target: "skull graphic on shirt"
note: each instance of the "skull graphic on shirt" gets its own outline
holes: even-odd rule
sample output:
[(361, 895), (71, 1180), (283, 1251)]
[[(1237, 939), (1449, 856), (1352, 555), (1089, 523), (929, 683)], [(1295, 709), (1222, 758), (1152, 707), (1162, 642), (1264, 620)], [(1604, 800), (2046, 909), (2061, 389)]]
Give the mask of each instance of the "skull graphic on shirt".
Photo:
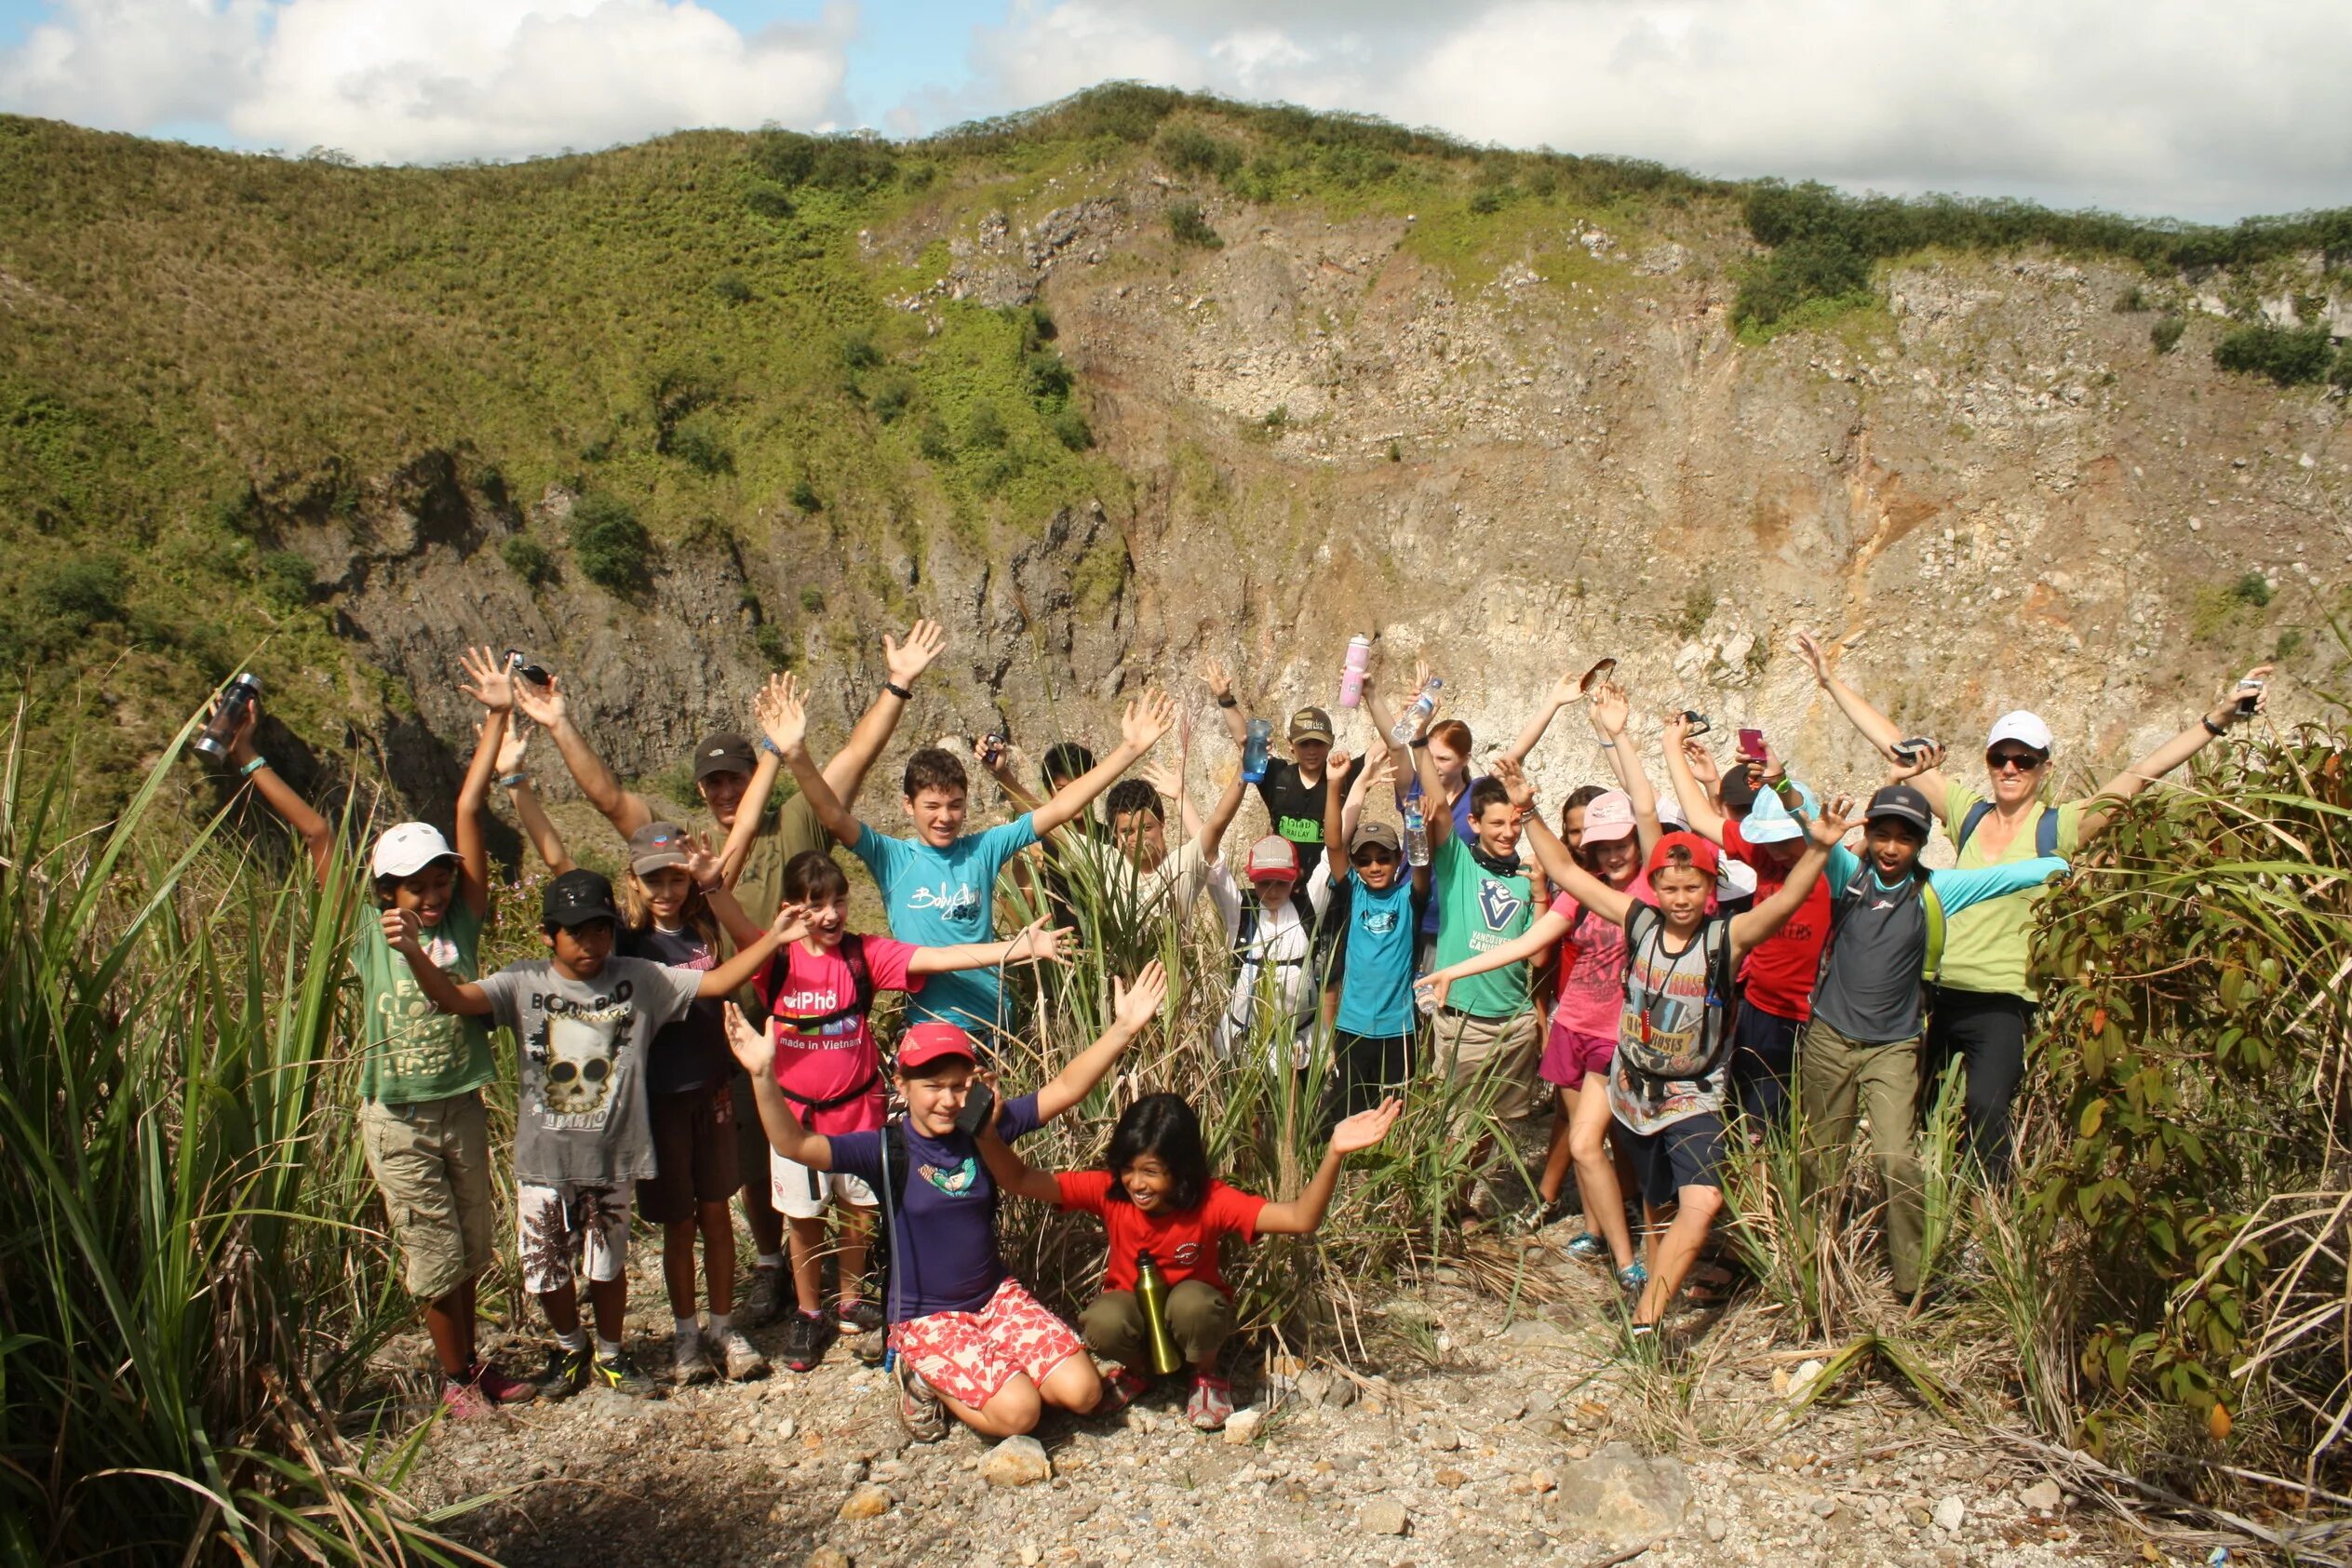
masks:
[(561, 1117), (598, 1117), (607, 1109), (616, 1071), (618, 1048), (633, 1010), (625, 1005), (594, 1011), (548, 1013), (544, 1039), (543, 1099), (548, 1114)]

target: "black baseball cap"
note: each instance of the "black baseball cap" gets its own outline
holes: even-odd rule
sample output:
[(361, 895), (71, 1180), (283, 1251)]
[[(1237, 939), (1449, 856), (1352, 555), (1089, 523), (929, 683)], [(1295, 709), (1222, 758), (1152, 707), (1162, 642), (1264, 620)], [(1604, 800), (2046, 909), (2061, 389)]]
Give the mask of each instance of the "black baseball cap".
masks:
[(584, 869), (575, 869), (560, 875), (546, 886), (543, 895), (543, 923), (571, 929), (602, 920), (619, 921), (612, 883), (601, 874)]
[(1869, 800), (1865, 815), (1868, 822), (1888, 817), (1902, 820), (1917, 827), (1923, 835), (1932, 835), (1933, 822), (1929, 802), (1924, 793), (1912, 785), (1900, 784), (1883, 786)]
[(1759, 787), (1754, 781), (1747, 767), (1742, 764), (1735, 767), (1722, 776), (1720, 792), (1723, 808), (1731, 811), (1744, 811), (1752, 808), (1757, 796)]
[(718, 732), (707, 736), (699, 744), (695, 754), (694, 779), (697, 784), (717, 772), (740, 772), (748, 775), (755, 771), (756, 758), (752, 743), (746, 736), (732, 732)]

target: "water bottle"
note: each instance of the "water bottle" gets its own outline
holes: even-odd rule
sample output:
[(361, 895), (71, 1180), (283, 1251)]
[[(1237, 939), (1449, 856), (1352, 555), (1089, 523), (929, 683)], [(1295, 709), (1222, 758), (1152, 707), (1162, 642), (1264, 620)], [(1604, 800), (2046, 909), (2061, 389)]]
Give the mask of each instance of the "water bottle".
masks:
[(1404, 829), (1403, 834), (1405, 857), (1409, 866), (1419, 867), (1430, 864), (1431, 852), (1421, 804), (1422, 793), (1419, 782), (1417, 778), (1409, 787), (1403, 808)]
[(262, 686), (257, 677), (249, 673), (240, 673), (226, 690), (193, 746), (197, 753), (216, 762), (227, 760), (235, 736), (250, 706), (260, 696)]
[(1272, 725), (1270, 721), (1260, 717), (1248, 720), (1242, 766), (1242, 777), (1245, 783), (1257, 783), (1264, 779), (1268, 769)]
[(1137, 1258), (1136, 1294), (1143, 1315), (1150, 1371), (1163, 1376), (1177, 1372), (1182, 1362), (1167, 1321), (1166, 1307), (1168, 1286), (1151, 1253), (1144, 1250)]
[(1432, 676), (1427, 685), (1389, 732), (1391, 742), (1400, 745), (1409, 744), (1417, 736), (1420, 726), (1433, 713), (1436, 704), (1436, 693), (1443, 684), (1440, 678)]
[(1339, 706), (1351, 709), (1360, 706), (1363, 686), (1368, 668), (1371, 642), (1368, 637), (1359, 635), (1351, 637), (1345, 660), (1338, 698)]

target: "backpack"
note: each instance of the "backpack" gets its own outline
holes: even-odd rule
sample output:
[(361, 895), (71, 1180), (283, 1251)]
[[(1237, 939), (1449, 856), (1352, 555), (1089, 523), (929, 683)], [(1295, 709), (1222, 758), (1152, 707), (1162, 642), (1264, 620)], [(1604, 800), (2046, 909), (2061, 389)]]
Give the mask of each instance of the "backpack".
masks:
[[(1946, 916), (1927, 868), (1915, 866), (1914, 875), (1918, 885), (1927, 932), (1921, 970), (1922, 987), (1932, 985), (1939, 975), (1946, 934)], [(1825, 939), (1818, 973), (1825, 973), (1846, 911), (1867, 891), (1873, 870), (1865, 864), (1843, 891), (1833, 898), (1830, 931)]]
[[(895, 1216), (904, 1201), (911, 1167), (902, 1118), (889, 1121), (881, 1131), (880, 1152), (884, 1179), (879, 1196), (882, 1212), (880, 1225), (874, 1226), (869, 1244), (869, 1269), (882, 1280), (887, 1320), (894, 1324), (899, 1321), (901, 1275), (894, 1253)], [(1002, 1191), (990, 1175), (989, 1229), (996, 1231)]]
[[(1312, 973), (1329, 976), (1337, 936), (1345, 930), (1346, 920), (1342, 900), (1345, 885), (1336, 886), (1324, 915), (1319, 916), (1301, 878), (1293, 888), (1288, 900), (1308, 936), (1308, 951), (1304, 958), (1259, 958), (1261, 967), (1278, 970), (1306, 967)], [(1237, 968), (1250, 961), (1263, 910), (1254, 896), (1244, 900), (1230, 953)], [(1330, 910), (1342, 909), (1340, 918), (1330, 918)]]
[[(1659, 1081), (1700, 1079), (1716, 1069), (1728, 1055), (1733, 1040), (1733, 1024), (1739, 1002), (1728, 918), (1717, 916), (1704, 920), (1700, 934), (1706, 982), (1703, 1013), (1697, 1031), (1696, 1049), (1680, 1052), (1650, 1039), (1650, 1018), (1657, 998), (1642, 1009), (1640, 1038), (1629, 1040), (1620, 1027), (1617, 1056), (1635, 1074)], [(1629, 1011), (1635, 1006), (1631, 977), (1638, 954), (1660, 952), (1666, 922), (1658, 910), (1637, 902), (1628, 915), (1629, 960), (1621, 989)]]
[[(781, 1021), (797, 1034), (814, 1035), (824, 1027), (844, 1020), (867, 1015), (874, 1002), (876, 988), (861, 934), (845, 933), (839, 950), (853, 977), (853, 997), (850, 1005), (822, 1014), (796, 1015), (771, 1009), (770, 1021)], [(879, 1081), (878, 1075), (869, 1071), (867, 1079), (844, 1093), (821, 1100), (810, 1100), (779, 1086), (779, 1092), (799, 1108), (803, 1120), (812, 1112), (829, 1110), (853, 1102), (869, 1093)]]
[[(2036, 823), (2035, 838), (2037, 856), (2054, 857), (2058, 852), (2059, 810), (2046, 804)], [(1956, 851), (1964, 851), (1968, 840), (1983, 819), (1994, 809), (1991, 802), (1980, 800), (1967, 810), (1955, 839)]]

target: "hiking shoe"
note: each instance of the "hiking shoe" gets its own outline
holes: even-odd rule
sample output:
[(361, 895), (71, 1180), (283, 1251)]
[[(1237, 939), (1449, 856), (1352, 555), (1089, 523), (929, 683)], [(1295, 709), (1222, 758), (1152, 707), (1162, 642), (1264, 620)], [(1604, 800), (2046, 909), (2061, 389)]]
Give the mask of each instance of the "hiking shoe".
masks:
[(741, 1330), (731, 1325), (719, 1336), (718, 1349), (723, 1361), (725, 1377), (731, 1382), (744, 1382), (767, 1375), (771, 1369), (767, 1358), (753, 1345)]
[(1103, 1393), (1091, 1414), (1096, 1416), (1115, 1415), (1122, 1412), (1149, 1388), (1149, 1382), (1138, 1374), (1122, 1366), (1114, 1366), (1103, 1374)]
[(894, 1374), (899, 1387), (899, 1419), (912, 1441), (928, 1443), (939, 1441), (948, 1434), (948, 1415), (937, 1394), (914, 1368), (911, 1357), (902, 1352), (896, 1360)]
[(838, 1303), (834, 1314), (834, 1329), (842, 1336), (851, 1336), (873, 1333), (882, 1327), (884, 1321), (882, 1312), (871, 1303), (861, 1299), (853, 1298)]
[(491, 1414), (495, 1408), (493, 1402), (472, 1382), (450, 1379), (445, 1376), (441, 1395), (441, 1402), (444, 1412), (453, 1420), (465, 1420)]
[(467, 1379), (488, 1400), (496, 1406), (530, 1402), (538, 1397), (538, 1390), (531, 1384), (507, 1376), (491, 1365), (477, 1360), (469, 1368)]
[(1612, 1260), (1606, 1241), (1593, 1233), (1587, 1230), (1566, 1242), (1562, 1250), (1574, 1259), (1591, 1264), (1606, 1264)]
[(746, 1329), (759, 1329), (773, 1323), (785, 1309), (789, 1295), (786, 1267), (779, 1266), (755, 1266), (751, 1281), (732, 1317), (736, 1324)]
[(1630, 1301), (1637, 1299), (1647, 1285), (1649, 1277), (1645, 1263), (1638, 1259), (1617, 1272), (1618, 1284)]
[(1223, 1427), (1235, 1411), (1229, 1379), (1213, 1374), (1196, 1372), (1193, 1389), (1186, 1407), (1186, 1416), (1192, 1426), (1203, 1431), (1215, 1431)]
[(1533, 1202), (1507, 1217), (1503, 1223), (1504, 1233), (1516, 1236), (1531, 1236), (1556, 1223), (1566, 1215), (1566, 1208), (1560, 1199), (1544, 1200), (1539, 1196)]
[(638, 1398), (654, 1397), (657, 1392), (656, 1385), (636, 1364), (625, 1348), (611, 1357), (596, 1356), (591, 1361), (589, 1374), (593, 1384), (618, 1393)]
[(576, 1349), (567, 1348), (558, 1344), (551, 1349), (546, 1366), (536, 1386), (537, 1397), (552, 1401), (567, 1399), (585, 1388), (589, 1378), (593, 1352), (585, 1344)]
[(673, 1343), (673, 1357), (668, 1379), (677, 1387), (690, 1387), (712, 1381), (716, 1374), (699, 1333), (677, 1335)]
[(829, 1320), (823, 1315), (812, 1316), (795, 1309), (790, 1315), (785, 1330), (784, 1361), (795, 1373), (808, 1373), (819, 1364), (832, 1334)]
[(863, 1365), (870, 1368), (880, 1366), (887, 1357), (888, 1349), (886, 1333), (879, 1327), (874, 1331), (857, 1335), (849, 1341), (852, 1355)]

